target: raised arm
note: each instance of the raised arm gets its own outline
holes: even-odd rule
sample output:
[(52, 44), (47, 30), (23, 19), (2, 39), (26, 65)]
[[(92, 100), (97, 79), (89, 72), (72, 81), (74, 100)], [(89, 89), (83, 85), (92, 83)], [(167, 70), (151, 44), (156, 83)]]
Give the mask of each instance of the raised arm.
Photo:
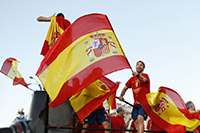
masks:
[(48, 17), (40, 16), (37, 18), (37, 21), (42, 22), (50, 22), (52, 17), (53, 16), (55, 16), (55, 12), (52, 16)]
[(120, 101), (124, 101), (123, 95), (124, 96), (128, 88), (126, 85), (121, 92), (121, 94), (119, 98)]
[(147, 78), (144, 77), (137, 72), (133, 71), (132, 74), (133, 76), (138, 77), (138, 78), (141, 82), (146, 83), (148, 82)]
[(192, 114), (199, 112), (200, 110), (190, 110), (188, 111)]

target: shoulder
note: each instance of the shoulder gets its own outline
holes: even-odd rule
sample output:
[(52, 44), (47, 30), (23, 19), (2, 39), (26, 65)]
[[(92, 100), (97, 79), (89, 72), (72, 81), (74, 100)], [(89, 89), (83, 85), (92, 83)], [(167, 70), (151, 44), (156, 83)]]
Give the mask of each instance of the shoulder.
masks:
[(130, 81), (137, 79), (136, 77), (132, 76), (133, 77), (129, 78), (129, 82)]
[(124, 121), (124, 118), (121, 116), (117, 115), (116, 117), (123, 121)]
[(149, 78), (148, 74), (144, 73), (142, 73), (142, 76), (149, 79)]
[(148, 76), (148, 74), (144, 73), (142, 73), (142, 76)]

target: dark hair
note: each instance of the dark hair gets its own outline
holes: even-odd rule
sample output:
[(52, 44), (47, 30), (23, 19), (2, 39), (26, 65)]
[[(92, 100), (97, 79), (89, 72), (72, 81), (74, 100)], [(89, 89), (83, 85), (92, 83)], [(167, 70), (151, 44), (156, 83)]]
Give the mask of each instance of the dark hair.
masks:
[(143, 65), (145, 69), (145, 63), (143, 61), (139, 60), (136, 64), (136, 66), (139, 62), (143, 64)]
[(186, 102), (186, 105), (188, 109), (193, 105), (195, 104), (191, 101), (187, 101), (189, 102)]
[(65, 18), (63, 14), (62, 13), (58, 13), (57, 16), (61, 16), (61, 17)]
[(123, 111), (123, 108), (122, 107), (118, 107), (117, 109), (117, 113), (119, 113), (119, 111)]

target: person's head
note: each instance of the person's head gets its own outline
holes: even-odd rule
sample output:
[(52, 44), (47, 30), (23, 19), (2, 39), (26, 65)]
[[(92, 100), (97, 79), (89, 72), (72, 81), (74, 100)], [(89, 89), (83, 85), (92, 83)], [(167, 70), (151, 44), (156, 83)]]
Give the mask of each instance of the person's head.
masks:
[(195, 111), (195, 106), (193, 102), (192, 101), (188, 101), (187, 103), (186, 101), (186, 105), (189, 110), (191, 110)]
[(124, 117), (125, 111), (122, 107), (118, 107), (117, 110), (118, 115), (122, 116), (123, 117)]
[(55, 16), (60, 16), (64, 18), (65, 18), (63, 14), (61, 13), (59, 13)]
[(136, 64), (136, 70), (138, 73), (142, 73), (144, 71), (145, 67), (145, 63), (143, 61), (139, 60)]

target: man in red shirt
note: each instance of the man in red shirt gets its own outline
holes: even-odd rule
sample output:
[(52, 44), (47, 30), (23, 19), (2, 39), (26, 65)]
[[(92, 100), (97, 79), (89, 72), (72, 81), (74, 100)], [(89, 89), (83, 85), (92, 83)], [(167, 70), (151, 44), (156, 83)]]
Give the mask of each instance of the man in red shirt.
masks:
[[(120, 106), (117, 110), (118, 115), (116, 116), (112, 116), (111, 119), (111, 128), (114, 129), (127, 129), (129, 123), (131, 119), (126, 123), (125, 124), (124, 116), (125, 112), (123, 108), (121, 107)], [(114, 133), (122, 133), (122, 131), (111, 131)]]
[(136, 71), (133, 71), (132, 73), (133, 77), (130, 78), (125, 85), (125, 87), (123, 89), (119, 98), (119, 100), (124, 101), (124, 99), (123, 97), (128, 88), (132, 88), (132, 90), (134, 98), (134, 104), (135, 108), (133, 108), (132, 115), (132, 117), (134, 121), (135, 126), (138, 131), (138, 133), (143, 133), (144, 131), (144, 120), (148, 119), (147, 118), (147, 115), (145, 111), (141, 105), (140, 106), (139, 100), (141, 96), (137, 95), (140, 94), (138, 93), (142, 91), (142, 94), (146, 95), (144, 94), (150, 93), (150, 80), (148, 74), (143, 73), (144, 69), (145, 69), (145, 65), (143, 61), (138, 61), (136, 64)]
[[(70, 27), (71, 24), (70, 21), (67, 20), (62, 13), (58, 13), (57, 15), (53, 14), (53, 15), (49, 17), (39, 16), (37, 19), (37, 21), (42, 22), (51, 22), (50, 25), (49, 29), (47, 33), (47, 35), (42, 48), (41, 55), (44, 55), (44, 57), (49, 50), (54, 44), (56, 41), (67, 28)], [(70, 37), (69, 39), (71, 39)]]
[[(192, 101), (188, 101), (187, 103), (186, 101), (186, 105), (190, 113), (194, 116), (198, 113), (200, 112), (200, 110), (196, 110), (195, 105)], [(200, 126), (198, 126), (193, 132), (197, 133), (200, 132)]]

